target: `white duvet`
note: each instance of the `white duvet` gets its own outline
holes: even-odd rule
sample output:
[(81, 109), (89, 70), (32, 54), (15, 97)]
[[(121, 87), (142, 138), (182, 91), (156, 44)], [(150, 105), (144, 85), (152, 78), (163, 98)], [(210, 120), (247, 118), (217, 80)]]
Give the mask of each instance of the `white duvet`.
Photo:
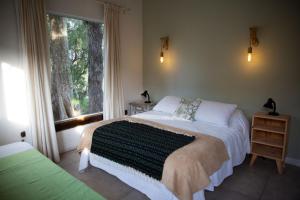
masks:
[(155, 111), (150, 111), (138, 114), (133, 116), (134, 117), (145, 119), (153, 121), (167, 125), (179, 128), (213, 136), (218, 138), (222, 140), (225, 144), (228, 151), (229, 156), (231, 159), (234, 166), (241, 164), (245, 158), (245, 154), (250, 152), (249, 131), (249, 123), (244, 114), (240, 110), (236, 110), (231, 118), (229, 123), (229, 127), (214, 125), (216, 124), (199, 121), (191, 122), (193, 121), (179, 119), (175, 117), (171, 114)]
[[(224, 179), (233, 173), (233, 167), (242, 163), (245, 158), (246, 154), (250, 152), (249, 131), (249, 122), (241, 111), (236, 110), (230, 120), (229, 127), (222, 127), (210, 123), (198, 121), (193, 122), (176, 118), (175, 118), (170, 114), (157, 111), (149, 111), (132, 116), (135, 117), (145, 119), (171, 126), (217, 137), (223, 141), (227, 149), (230, 159), (223, 164), (221, 168), (210, 177), (211, 181), (210, 185), (205, 189), (208, 190), (213, 191), (215, 187), (221, 184)], [(88, 166), (88, 161), (93, 166), (104, 170), (111, 174), (116, 176), (125, 183), (147, 195), (150, 199), (173, 200), (177, 199), (162, 183), (143, 174), (133, 169), (114, 162), (92, 153), (85, 151), (82, 154), (79, 169), (80, 171), (84, 169)], [(194, 199), (201, 200), (205, 199), (203, 190), (194, 194)]]

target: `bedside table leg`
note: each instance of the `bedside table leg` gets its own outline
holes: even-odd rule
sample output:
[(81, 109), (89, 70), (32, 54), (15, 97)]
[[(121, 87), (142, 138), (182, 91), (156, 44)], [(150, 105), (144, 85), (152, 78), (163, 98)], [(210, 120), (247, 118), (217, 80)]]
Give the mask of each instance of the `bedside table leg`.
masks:
[(257, 155), (252, 155), (251, 161), (250, 162), (250, 166), (254, 166), (253, 165), (257, 157)]
[(280, 160), (276, 160), (277, 170), (279, 174), (282, 174), (283, 170), (283, 162)]

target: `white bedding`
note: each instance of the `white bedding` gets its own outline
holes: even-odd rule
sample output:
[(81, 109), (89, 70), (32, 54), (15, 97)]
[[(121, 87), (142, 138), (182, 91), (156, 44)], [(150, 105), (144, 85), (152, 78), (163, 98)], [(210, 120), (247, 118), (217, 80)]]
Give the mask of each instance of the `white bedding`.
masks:
[(229, 156), (232, 161), (233, 167), (242, 163), (245, 157), (246, 153), (250, 153), (249, 130), (249, 123), (245, 116), (240, 110), (236, 110), (231, 119), (229, 123), (229, 127), (214, 125), (216, 124), (206, 122), (198, 121), (193, 122), (191, 121), (174, 118), (172, 114), (165, 113), (156, 111), (150, 111), (138, 114), (132, 117), (136, 117), (153, 121), (167, 125), (179, 128), (213, 136), (218, 138), (222, 140), (225, 144), (228, 151)]
[[(221, 168), (210, 177), (212, 183), (205, 189), (208, 190), (213, 191), (215, 187), (221, 184), (224, 179), (233, 173), (233, 167), (242, 163), (245, 158), (246, 154), (250, 152), (249, 133), (249, 122), (241, 111), (236, 110), (231, 119), (228, 127), (221, 127), (210, 123), (198, 121), (194, 122), (175, 118), (170, 114), (157, 111), (150, 111), (132, 116), (135, 117), (145, 119), (171, 126), (217, 137), (223, 141), (227, 149), (230, 159), (223, 164)], [(113, 175), (117, 176), (121, 180), (136, 189), (147, 195), (150, 199), (173, 200), (177, 199), (162, 183), (139, 172), (131, 168), (119, 164), (92, 153), (85, 150), (81, 155), (79, 170), (84, 170), (88, 165), (88, 160), (92, 166), (102, 169)], [(203, 190), (194, 194), (193, 199), (201, 200), (205, 200), (204, 194)]]
[(34, 148), (31, 145), (25, 142), (17, 142), (15, 143), (8, 144), (6, 145), (0, 146), (0, 158), (15, 154), (21, 152)]

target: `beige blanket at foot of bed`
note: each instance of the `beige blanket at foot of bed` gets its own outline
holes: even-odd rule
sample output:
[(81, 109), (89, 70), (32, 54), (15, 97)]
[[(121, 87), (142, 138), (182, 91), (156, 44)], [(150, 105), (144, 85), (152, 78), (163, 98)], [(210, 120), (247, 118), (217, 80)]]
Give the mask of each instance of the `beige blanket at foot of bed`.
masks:
[(205, 188), (210, 182), (209, 176), (210, 176), (219, 169), (224, 162), (229, 158), (223, 141), (217, 138), (203, 134), (198, 133), (176, 128), (147, 120), (130, 117), (126, 117), (117, 119), (98, 122), (87, 127), (82, 134), (80, 143), (77, 150), (81, 151), (85, 148), (90, 149), (92, 141), (92, 136), (96, 128), (115, 121), (126, 120), (133, 122), (140, 123), (173, 132), (178, 134), (191, 135), (196, 136), (196, 139), (191, 143), (171, 153), (165, 161), (162, 178), (161, 182), (180, 199), (185, 200), (192, 200), (194, 193)]

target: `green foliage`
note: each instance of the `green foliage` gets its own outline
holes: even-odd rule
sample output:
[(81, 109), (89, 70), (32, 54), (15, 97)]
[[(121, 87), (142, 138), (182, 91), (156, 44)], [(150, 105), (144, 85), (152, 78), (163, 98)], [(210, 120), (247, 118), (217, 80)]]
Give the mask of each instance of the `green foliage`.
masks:
[[(89, 42), (88, 33), (88, 26), (86, 21), (71, 18), (63, 17), (67, 25), (68, 52), (68, 55), (70, 63), (70, 76), (72, 92), (71, 97), (71, 104), (75, 112), (75, 115), (87, 114), (89, 111), (88, 86), (88, 40)], [(49, 32), (48, 33), (50, 38), (51, 33), (49, 16), (47, 14), (48, 28)], [(103, 31), (103, 24), (100, 29)]]
[(65, 18), (67, 23), (68, 42), (69, 48), (68, 52), (71, 63), (70, 67), (71, 73), (73, 95), (73, 99), (79, 101), (77, 104), (73, 105), (75, 110), (80, 108), (80, 114), (84, 114), (87, 113), (88, 107), (88, 100), (86, 99), (87, 95), (88, 87), (88, 44), (87, 29), (86, 25), (84, 21), (75, 19)]
[(88, 109), (89, 101), (88, 96), (85, 96), (80, 103), (82, 104), (80, 104), (81, 106), (81, 110), (82, 114), (87, 114), (88, 113)]
[(80, 99), (78, 100), (82, 100), (87, 94), (87, 90), (88, 66), (87, 68), (88, 62), (88, 53), (87, 44), (88, 46), (87, 29), (85, 23), (81, 20), (72, 19), (68, 18), (67, 21), (68, 41), (69, 49), (68, 54), (69, 52), (69, 57), (71, 61), (71, 73), (73, 85), (73, 93), (74, 97)]

